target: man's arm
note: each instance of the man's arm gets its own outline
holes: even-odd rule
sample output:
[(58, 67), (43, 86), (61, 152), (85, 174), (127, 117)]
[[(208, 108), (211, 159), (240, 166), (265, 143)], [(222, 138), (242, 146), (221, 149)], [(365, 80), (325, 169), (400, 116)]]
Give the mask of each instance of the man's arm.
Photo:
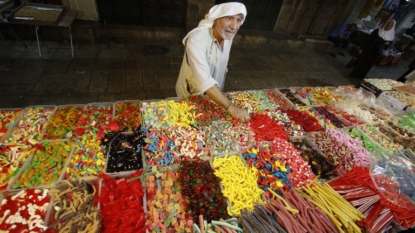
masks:
[(232, 104), (230, 100), (226, 97), (218, 87), (217, 85), (214, 85), (206, 91), (206, 94), (216, 103), (227, 110), (233, 118), (236, 118), (240, 120), (245, 122), (250, 120), (250, 117), (247, 111), (243, 109), (239, 108)]

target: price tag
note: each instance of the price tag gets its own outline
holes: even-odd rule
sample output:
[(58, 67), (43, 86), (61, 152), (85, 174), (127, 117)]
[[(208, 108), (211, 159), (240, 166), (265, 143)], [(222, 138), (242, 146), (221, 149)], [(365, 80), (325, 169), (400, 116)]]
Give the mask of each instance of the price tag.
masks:
[(385, 107), (392, 110), (402, 110), (407, 106), (406, 104), (391, 96), (384, 93), (383, 93), (378, 96), (377, 101)]

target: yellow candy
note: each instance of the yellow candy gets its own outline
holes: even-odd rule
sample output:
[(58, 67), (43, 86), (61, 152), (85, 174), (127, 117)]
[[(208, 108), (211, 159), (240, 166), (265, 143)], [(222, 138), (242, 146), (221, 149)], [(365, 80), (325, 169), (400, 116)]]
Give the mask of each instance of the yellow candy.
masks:
[(240, 210), (245, 208), (249, 210), (253, 210), (254, 203), (259, 202), (263, 203), (261, 196), (264, 192), (257, 185), (257, 179), (256, 175), (258, 171), (255, 167), (248, 169), (242, 161), (242, 159), (237, 155), (228, 156), (226, 155), (222, 158), (215, 158), (212, 162), (213, 166), (217, 169), (214, 174), (221, 179), (221, 182), (224, 188), (222, 192), (224, 196), (228, 199), (232, 207), (232, 210), (228, 208), (228, 214), (233, 215), (240, 216)]

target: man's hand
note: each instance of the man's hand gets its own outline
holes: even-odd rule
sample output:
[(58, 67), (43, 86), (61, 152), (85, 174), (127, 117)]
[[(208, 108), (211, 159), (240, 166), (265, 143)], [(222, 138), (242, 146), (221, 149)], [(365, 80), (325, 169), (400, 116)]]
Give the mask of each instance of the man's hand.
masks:
[(243, 122), (249, 122), (250, 118), (250, 117), (247, 111), (243, 109), (236, 107), (235, 105), (231, 104), (227, 110), (232, 117), (238, 119)]

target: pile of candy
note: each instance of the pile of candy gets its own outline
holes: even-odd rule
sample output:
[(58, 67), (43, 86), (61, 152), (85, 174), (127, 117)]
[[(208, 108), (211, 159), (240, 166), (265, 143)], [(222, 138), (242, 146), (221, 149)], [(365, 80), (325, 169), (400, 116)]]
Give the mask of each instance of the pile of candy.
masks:
[(4, 136), (10, 128), (14, 126), (18, 118), (22, 111), (21, 109), (9, 109), (11, 110), (6, 109), (4, 110), (0, 110), (0, 140), (2, 140)]
[[(379, 206), (372, 203), (383, 200), (374, 190), (358, 187), (359, 195), (355, 194), (351, 186), (344, 187), (351, 194), (343, 194), (340, 186), (335, 187), (342, 197), (318, 179), (328, 180), (371, 167), (372, 158), (379, 158), (378, 153), (390, 154), (403, 159), (415, 168), (414, 137), (415, 117), (413, 113), (392, 115), (370, 101), (362, 101), (362, 95), (342, 95), (333, 87), (307, 87), (301, 88), (240, 91), (225, 93), (235, 105), (250, 112), (250, 121), (242, 122), (232, 118), (226, 110), (206, 96), (193, 96), (188, 99), (171, 98), (166, 100), (120, 101), (113, 103), (92, 103), (83, 105), (42, 106), (0, 111), (0, 140), (5, 143), (0, 146), (0, 189), (8, 191), (0, 209), (0, 214), (4, 220), (0, 225), (0, 230), (5, 229), (55, 232), (72, 231), (97, 232), (231, 232), (235, 231), (260, 232), (357, 232), (365, 228), (382, 232), (394, 219), (403, 224), (415, 224), (415, 215), (396, 216), (394, 208), (379, 212)], [(42, 194), (36, 205), (30, 204), (31, 197)], [(22, 208), (12, 201), (19, 198), (25, 199)], [(31, 216), (23, 210), (33, 208), (35, 216)], [(375, 214), (379, 215), (383, 223), (376, 223)], [(367, 221), (361, 219), (368, 214), (372, 217)], [(37, 220), (25, 225), (29, 218)], [(358, 196), (368, 194), (368, 199)]]
[(415, 98), (411, 95), (409, 95), (405, 93), (397, 91), (386, 91), (385, 94), (391, 96), (396, 99), (400, 101), (405, 104), (405, 105), (410, 107), (415, 108)]
[(397, 80), (387, 79), (365, 79), (363, 80), (373, 85), (379, 89), (383, 91), (388, 91), (394, 89), (392, 88), (396, 86), (400, 86), (404, 85), (404, 83), (396, 81)]

